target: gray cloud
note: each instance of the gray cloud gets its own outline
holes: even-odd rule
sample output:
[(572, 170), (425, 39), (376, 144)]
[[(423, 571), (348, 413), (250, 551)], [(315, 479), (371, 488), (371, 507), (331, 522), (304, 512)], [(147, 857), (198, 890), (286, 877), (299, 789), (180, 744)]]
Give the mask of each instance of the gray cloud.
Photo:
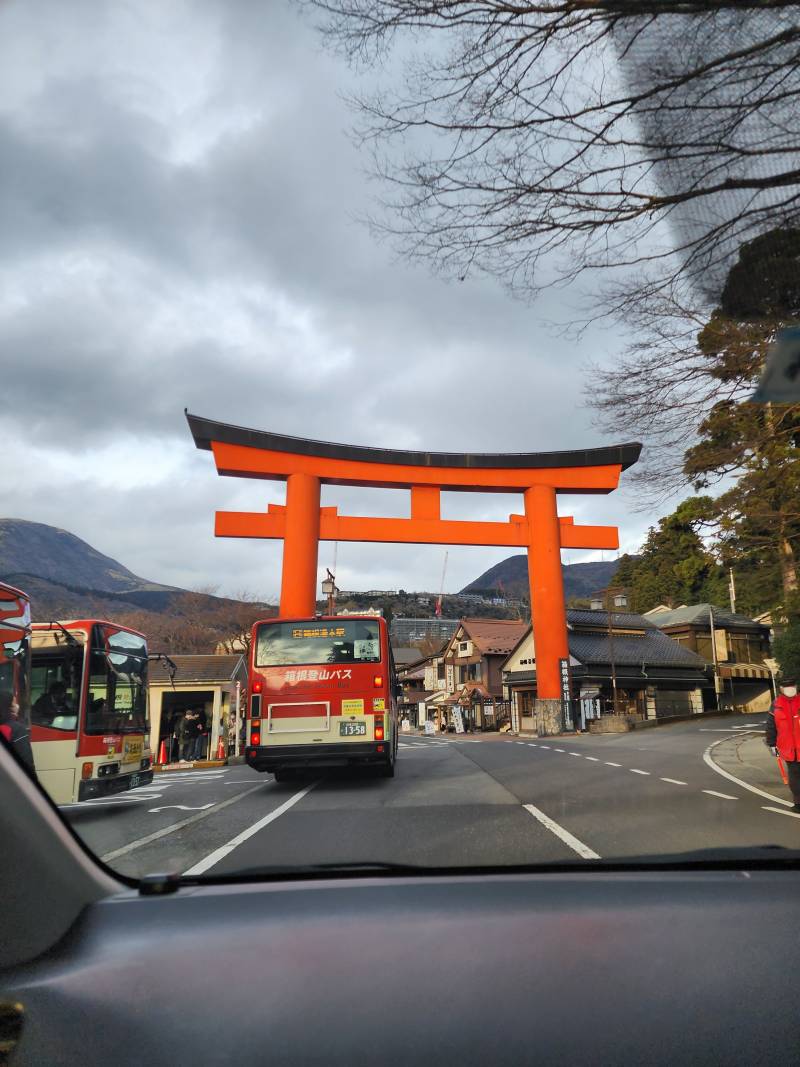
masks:
[[(218, 480), (209, 455), (194, 452), (182, 416), (183, 407), (211, 417), (306, 436), (363, 443), (478, 451), (559, 449), (601, 442), (580, 405), (581, 367), (586, 355), (612, 357), (618, 342), (609, 332), (589, 331), (579, 349), (547, 330), (541, 320), (578, 317), (580, 294), (554, 293), (535, 310), (513, 302), (489, 279), (451, 285), (397, 259), (354, 220), (373, 193), (362, 172), (364, 161), (343, 132), (351, 121), (340, 98), (351, 74), (322, 50), (312, 28), (289, 3), (178, 2), (135, 9), (89, 3), (25, 5), (20, 0), (0, 6), (0, 338), (6, 435), (16, 439), (4, 512), (64, 526), (149, 578), (178, 584), (278, 590), (278, 546), (214, 541), (210, 535), (214, 507), (258, 508), (280, 497), (283, 487)], [(340, 546), (341, 584), (431, 587), (438, 582), (443, 549)], [(620, 522), (629, 548), (642, 534), (642, 517), (628, 514), (625, 495), (563, 502), (579, 521)], [(447, 586), (456, 588), (506, 553), (501, 550), (453, 552)], [(404, 501), (330, 489), (343, 510), (408, 507)], [(454, 513), (499, 519), (516, 505), (481, 498), (453, 502)], [(22, 445), (27, 436), (36, 444), (34, 465)]]

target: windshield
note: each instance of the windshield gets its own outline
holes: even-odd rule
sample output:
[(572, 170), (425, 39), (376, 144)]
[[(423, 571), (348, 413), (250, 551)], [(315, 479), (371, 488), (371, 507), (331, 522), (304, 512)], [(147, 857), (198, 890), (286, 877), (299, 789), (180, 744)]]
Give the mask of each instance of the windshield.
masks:
[(629, 863), (800, 860), (800, 4), (779, 2), (611, 3), (601, 0), (209, 0), (140, 5), (0, 2), (0, 328), (3, 473), (0, 578), (31, 601), (30, 672), (25, 634), (7, 634), (0, 597), (0, 735), (12, 736), (27, 714), (38, 781), (88, 847), (126, 876), (172, 871), (193, 879), (366, 863), (434, 869)]
[(319, 624), (273, 623), (260, 626), (257, 631), (255, 654), (255, 667), (262, 667), (311, 664), (377, 663), (381, 660), (380, 631), (378, 622), (357, 620), (340, 622), (336, 624)]
[(90, 735), (124, 732), (140, 732), (147, 728), (146, 709), (147, 677), (148, 662), (145, 640), (138, 635), (104, 626), (96, 626), (90, 660), (89, 683), (85, 725), (85, 732)]

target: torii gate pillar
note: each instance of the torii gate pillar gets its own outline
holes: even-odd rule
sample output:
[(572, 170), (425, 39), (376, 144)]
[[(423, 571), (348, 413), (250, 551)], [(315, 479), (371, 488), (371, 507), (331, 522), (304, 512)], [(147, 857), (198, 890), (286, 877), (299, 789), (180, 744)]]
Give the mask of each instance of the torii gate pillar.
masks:
[[(557, 494), (606, 494), (616, 489), (621, 472), (637, 461), (642, 446), (635, 443), (569, 452), (514, 454), (423, 453), (351, 446), (293, 438), (201, 419), (186, 413), (197, 448), (212, 450), (220, 475), (287, 481), (286, 506), (270, 504), (264, 513), (217, 512), (215, 530), (217, 536), (282, 539), (284, 543), (280, 613), (283, 618), (306, 618), (315, 616), (319, 540), (519, 547), (527, 549), (536, 665), (537, 698), (553, 702), (561, 696), (559, 660), (569, 656), (560, 552), (562, 548), (613, 549), (619, 547), (616, 527), (577, 526), (570, 517), (557, 514)], [(322, 483), (402, 489), (410, 492), (410, 513), (407, 519), (341, 516), (335, 507), (320, 507)], [(441, 519), (441, 491), (520, 493), (524, 499), (524, 514), (510, 516), (508, 522), (475, 522)]]

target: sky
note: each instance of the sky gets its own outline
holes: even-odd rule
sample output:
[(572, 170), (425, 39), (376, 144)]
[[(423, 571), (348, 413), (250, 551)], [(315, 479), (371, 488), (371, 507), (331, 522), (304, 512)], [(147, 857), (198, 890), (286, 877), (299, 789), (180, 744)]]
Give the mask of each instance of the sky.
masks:
[[(343, 100), (356, 78), (340, 58), (325, 51), (310, 18), (288, 0), (175, 0), (127, 3), (0, 0), (0, 352), (4, 457), (0, 514), (65, 528), (148, 579), (183, 587), (276, 598), (280, 584), (280, 543), (214, 539), (214, 510), (259, 510), (284, 498), (283, 484), (218, 477), (210, 453), (194, 449), (183, 409), (216, 420), (310, 438), (397, 448), (479, 452), (559, 450), (613, 443), (595, 427), (582, 399), (587, 360), (613, 361), (625, 342), (609, 327), (590, 328), (577, 343), (547, 324), (583, 318), (583, 293), (551, 290), (533, 306), (514, 300), (490, 277), (452, 283), (402, 259), (357, 220), (378, 192), (367, 174), (368, 161), (346, 133), (354, 121)], [(439, 590), (444, 547), (322, 544), (320, 569), (335, 563), (339, 588)], [(617, 524), (623, 551), (636, 551), (657, 515), (638, 512), (623, 475), (622, 489), (606, 497), (562, 497), (559, 510), (580, 522)], [(322, 501), (350, 514), (407, 515), (407, 492), (325, 487)], [(521, 509), (518, 497), (446, 494), (443, 517), (502, 519)], [(454, 592), (510, 553), (502, 549), (456, 548), (450, 549), (444, 589)], [(564, 552), (565, 563), (600, 558), (600, 553)]]

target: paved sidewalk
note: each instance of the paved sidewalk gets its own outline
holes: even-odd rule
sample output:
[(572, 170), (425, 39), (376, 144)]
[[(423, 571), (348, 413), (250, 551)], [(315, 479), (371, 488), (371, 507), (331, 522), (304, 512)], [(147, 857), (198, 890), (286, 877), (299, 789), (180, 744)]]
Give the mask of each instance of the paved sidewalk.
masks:
[(763, 734), (756, 735), (744, 734), (743, 736), (726, 739), (712, 748), (709, 755), (716, 765), (747, 784), (772, 795), (778, 799), (791, 802), (791, 794), (788, 787), (783, 784), (776, 759), (770, 753), (764, 742)]

